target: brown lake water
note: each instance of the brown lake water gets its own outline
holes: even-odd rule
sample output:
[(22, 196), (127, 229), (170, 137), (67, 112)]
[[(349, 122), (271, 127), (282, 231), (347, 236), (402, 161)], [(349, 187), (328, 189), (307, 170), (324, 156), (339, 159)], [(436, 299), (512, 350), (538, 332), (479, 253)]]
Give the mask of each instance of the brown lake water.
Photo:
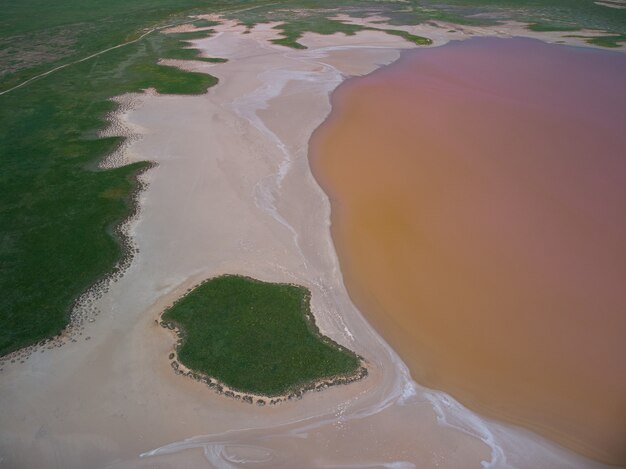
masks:
[(397, 62), (366, 77), (350, 79), (333, 94), (333, 110), (328, 120), (316, 131), (311, 142), (311, 162), (315, 176), (331, 199), (333, 236), (348, 290), (360, 310), (407, 363), (416, 382), (446, 391), (473, 410), (532, 429), (586, 455), (607, 462), (626, 465), (626, 141), (626, 54), (551, 45), (527, 39), (475, 39), (407, 53)]

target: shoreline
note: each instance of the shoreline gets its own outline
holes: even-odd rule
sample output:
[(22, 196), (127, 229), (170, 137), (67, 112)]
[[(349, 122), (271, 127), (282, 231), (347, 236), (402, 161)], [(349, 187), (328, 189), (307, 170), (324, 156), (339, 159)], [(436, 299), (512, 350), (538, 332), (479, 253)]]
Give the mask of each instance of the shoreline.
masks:
[[(509, 441), (548, 457), (546, 468), (566, 460), (573, 467), (594, 467), (591, 463), (520, 430), (477, 417), (443, 393), (427, 390), (412, 382), (402, 362), (369, 326), (347, 298), (330, 238), (328, 199), (314, 183), (308, 165), (308, 134), (328, 116), (329, 108), (324, 96), (346, 77), (367, 73), (398, 58), (401, 49), (415, 47), (397, 38), (357, 33), (357, 37), (305, 35), (302, 41), (311, 47), (302, 53), (266, 43), (277, 32), (263, 26), (244, 36), (242, 29), (226, 23), (215, 37), (196, 41), (210, 55), (232, 59), (212, 67), (221, 83), (204, 95), (189, 97), (139, 95), (139, 108), (130, 112), (132, 124), (148, 130), (124, 150), (133, 159), (152, 154), (158, 166), (145, 174), (146, 190), (139, 194), (140, 215), (128, 229), (140, 250), (124, 275), (96, 305), (107, 313), (85, 327), (92, 339), (36, 356), (29, 371), (12, 367), (0, 392), (9, 409), (3, 423), (17, 422), (11, 435), (1, 435), (0, 448), (15, 448), (9, 455), (22, 455), (21, 467), (56, 455), (59, 467), (143, 467), (156, 461), (138, 458), (139, 454), (156, 458), (167, 468), (209, 460), (215, 465), (233, 463), (239, 449), (248, 444), (289, 461), (314, 461), (317, 445), (310, 439), (311, 454), (293, 447), (293, 437), (310, 431), (347, 459), (330, 460), (329, 464), (350, 463), (350, 447), (344, 433), (349, 430), (358, 437), (362, 452), (351, 457), (375, 462), (403, 462), (387, 452), (391, 442), (404, 448), (421, 467), (431, 466), (440, 454), (450, 468), (471, 461), (478, 467), (503, 467), (512, 456), (499, 446)], [(176, 298), (200, 279), (226, 273), (246, 274), (265, 281), (296, 282), (312, 290), (312, 310), (323, 333), (339, 343), (357, 346), (373, 368), (368, 378), (347, 386), (335, 386), (322, 393), (307, 393), (302, 400), (260, 409), (217, 396), (193, 380), (180, 380), (165, 358), (171, 353), (172, 334), (152, 326), (163, 304)], [(399, 418), (394, 435), (371, 434), (369, 428), (385, 425)], [(307, 125), (285, 117), (295, 106), (301, 110)], [(170, 116), (187, 116), (187, 125), (166, 119)], [(20, 420), (20, 410), (28, 408), (32, 419)], [(39, 428), (46, 428), (33, 446), (32, 436)], [(536, 467), (527, 455), (520, 467)], [(191, 448), (203, 448), (205, 457), (198, 452), (182, 451)], [(171, 133), (171, 141), (163, 137), (164, 128)], [(51, 397), (45, 389), (61, 391)], [(417, 448), (414, 435), (421, 435)]]
[[(582, 54), (579, 48), (568, 46), (565, 50), (524, 38), (508, 43), (501, 39), (487, 38), (477, 38), (466, 44), (459, 43), (451, 44), (447, 50), (406, 53), (402, 59), (387, 67), (374, 72), (369, 76), (342, 83), (332, 94), (333, 113), (315, 132), (310, 141), (311, 165), (316, 179), (327, 192), (333, 206), (331, 237), (339, 249), (339, 257), (344, 268), (344, 282), (349, 288), (349, 295), (366, 317), (410, 366), (417, 380), (421, 383), (432, 388), (445, 390), (480, 415), (486, 416), (526, 428), (598, 461), (615, 464), (619, 461), (618, 442), (620, 434), (616, 417), (619, 413), (619, 402), (616, 398), (620, 388), (606, 395), (608, 404), (603, 408), (602, 404), (590, 405), (594, 400), (592, 390), (598, 384), (591, 386), (586, 383), (584, 372), (564, 374), (569, 383), (573, 376), (577, 377), (578, 395), (584, 395), (582, 389), (588, 393), (586, 399), (578, 401), (576, 406), (561, 395), (563, 386), (544, 375), (544, 381), (540, 381), (542, 367), (535, 364), (539, 355), (552, 360), (559, 349), (557, 345), (572, 347), (572, 339), (580, 335), (575, 326), (562, 327), (571, 334), (560, 341), (552, 340), (545, 344), (532, 335), (523, 338), (536, 341), (535, 347), (543, 350), (544, 354), (524, 352), (525, 341), (521, 349), (498, 342), (502, 354), (511, 353), (511, 349), (520, 354), (526, 353), (528, 367), (536, 373), (534, 387), (542, 389), (541, 393), (530, 392), (522, 379), (515, 380), (515, 376), (525, 376), (524, 363), (518, 360), (517, 364), (507, 363), (508, 369), (524, 371), (493, 373), (492, 379), (476, 378), (489, 372), (474, 371), (474, 380), (467, 378), (473, 374), (466, 369), (472, 369), (471, 361), (460, 353), (451, 363), (442, 358), (453, 354), (462, 342), (478, 349), (480, 341), (473, 333), (489, 344), (490, 336), (504, 334), (519, 342), (520, 338), (500, 324), (500, 330), (496, 318), (484, 312), (482, 317), (477, 310), (465, 318), (462, 314), (457, 317), (451, 311), (463, 311), (464, 304), (454, 304), (449, 312), (441, 305), (441, 315), (449, 321), (435, 319), (435, 315), (418, 312), (429, 308), (420, 305), (416, 295), (412, 297), (408, 289), (420, 290), (420, 297), (429, 297), (427, 292), (417, 282), (392, 280), (396, 275), (405, 279), (418, 278), (433, 289), (441, 287), (438, 293), (439, 297), (445, 296), (447, 282), (453, 283), (455, 275), (444, 275), (445, 279), (433, 285), (427, 279), (441, 275), (440, 269), (431, 264), (428, 268), (415, 267), (428, 263), (430, 258), (416, 242), (413, 246), (409, 233), (435, 250), (437, 245), (437, 229), (442, 230), (440, 237), (448, 239), (451, 235), (440, 227), (446, 224), (431, 213), (439, 212), (422, 201), (431, 199), (446, 200), (455, 190), (439, 191), (417, 176), (410, 178), (407, 174), (419, 174), (422, 169), (433, 178), (440, 178), (439, 187), (445, 187), (446, 181), (459, 191), (464, 181), (451, 168), (455, 166), (449, 161), (458, 158), (456, 164), (468, 174), (467, 178), (476, 177), (475, 172), (493, 181), (504, 176), (493, 169), (494, 165), (506, 168), (506, 163), (493, 162), (490, 166), (471, 153), (472, 143), (461, 148), (469, 153), (462, 153), (460, 146), (445, 145), (448, 154), (440, 148), (451, 128), (465, 129), (464, 119), (460, 117), (462, 110), (471, 118), (471, 114), (459, 102), (464, 103), (474, 98), (472, 109), (478, 109), (478, 100), (486, 96), (475, 92), (482, 87), (474, 84), (477, 80), (474, 69), (469, 69), (466, 80), (472, 84), (466, 94), (462, 94), (460, 86), (450, 86), (452, 64), (457, 67), (454, 71), (465, 70), (469, 68), (460, 52), (454, 53), (465, 49), (465, 57), (475, 57), (482, 67), (495, 67), (483, 57), (492, 57), (506, 49), (509, 57), (528, 55), (530, 50), (537, 54), (549, 55), (553, 60), (561, 59), (563, 67), (577, 65), (579, 69), (593, 57), (597, 67), (586, 67), (595, 70), (607, 65), (607, 60), (624, 58), (613, 55), (611, 51), (586, 54)], [(483, 77), (484, 89), (489, 89), (488, 104), (507, 95), (512, 102), (519, 98), (518, 94), (527, 95), (532, 85), (523, 86), (518, 83), (515, 87), (519, 93), (510, 90), (506, 93), (493, 82)], [(509, 395), (512, 381), (519, 395), (526, 391), (526, 400), (503, 397), (504, 392), (490, 391), (491, 387), (478, 383), (497, 382), (508, 384)], [(613, 372), (594, 376), (599, 381), (619, 383), (616, 361), (605, 356), (595, 361), (599, 366), (606, 367), (612, 362)], [(451, 216), (451, 209), (443, 204), (442, 212), (456, 223), (467, 230), (469, 239), (478, 235), (462, 223), (467, 222), (461, 215)], [(606, 331), (603, 336), (590, 334), (583, 337), (590, 343), (606, 340), (617, 351), (617, 338)], [(376, 159), (384, 150), (399, 156), (394, 166), (402, 168), (399, 173), (386, 169), (393, 166), (383, 159)], [(483, 356), (473, 367), (491, 369), (495, 366)], [(403, 99), (407, 102), (420, 103), (419, 111), (410, 112), (418, 107), (409, 105), (404, 106), (397, 93), (404, 86)], [(439, 89), (432, 90), (428, 87), (437, 79), (439, 85), (454, 97), (447, 102), (446, 95)], [(487, 177), (478, 170), (470, 170), (461, 154), (487, 172)], [(564, 421), (578, 422), (567, 426), (547, 417), (542, 421), (542, 414), (549, 417), (550, 411)], [(445, 252), (452, 252), (464, 259), (467, 254), (453, 243)], [(611, 316), (608, 309), (605, 314), (609, 321), (616, 322), (616, 312), (623, 309), (616, 303)], [(510, 157), (513, 162), (520, 158), (519, 148), (509, 145)], [(610, 68), (611, 73), (612, 92), (617, 98), (616, 72)], [(415, 153), (417, 141), (425, 154), (435, 154), (438, 158), (429, 158)], [(478, 329), (471, 325), (475, 321), (479, 324), (489, 323), (488, 333), (482, 336), (483, 327)], [(439, 101), (426, 99), (420, 90), (428, 90), (426, 93), (437, 94)], [(412, 64), (419, 63), (424, 76), (419, 83), (423, 86), (415, 86), (419, 72), (417, 66)], [(569, 202), (565, 195), (567, 184), (554, 188), (559, 191), (562, 198)], [(583, 421), (587, 421), (590, 428), (596, 425), (594, 432), (580, 430)], [(421, 255), (413, 254), (413, 259), (409, 248), (392, 248), (395, 243), (403, 246), (411, 245), (411, 249)], [(458, 115), (454, 118), (441, 119), (441, 115), (451, 116), (454, 112), (444, 106), (455, 108)], [(578, 357), (577, 362), (583, 364), (585, 369), (591, 368), (593, 364)], [(600, 155), (614, 154), (606, 145), (601, 147)], [(405, 181), (412, 181), (413, 192), (418, 191), (414, 199), (407, 195), (412, 192)], [(563, 300), (560, 304), (562, 310), (580, 315), (576, 308), (562, 308)], [(614, 109), (606, 105), (605, 99), (605, 111), (610, 115), (617, 115)], [(541, 154), (547, 169), (553, 168), (545, 154)], [(556, 328), (554, 315), (544, 314), (554, 322), (548, 322), (552, 329)], [(388, 141), (388, 134), (397, 131), (393, 144)], [(468, 202), (469, 211), (485, 216)], [(499, 356), (498, 349), (494, 347), (488, 357)], [(538, 406), (543, 411), (527, 410), (527, 414), (518, 409), (534, 408)], [(359, 177), (351, 178), (355, 167), (359, 167)], [(561, 365), (572, 367), (567, 359), (561, 358)], [(458, 329), (457, 323), (464, 332), (454, 335), (450, 332)], [(597, 415), (604, 415), (604, 425), (599, 424)], [(489, 130), (498, 129), (497, 124), (490, 121)], [(395, 84), (386, 88), (383, 77)], [(464, 292), (463, 286), (457, 286), (451, 291)], [(435, 115), (436, 122), (430, 126), (429, 117)], [(438, 139), (434, 144), (428, 135), (437, 135)], [(421, 214), (420, 217), (405, 214), (412, 211)], [(480, 263), (475, 261), (473, 267), (478, 273)], [(438, 159), (443, 160), (443, 169), (435, 163)], [(592, 248), (587, 247), (587, 251), (580, 251), (577, 255), (582, 256)], [(493, 302), (498, 297), (492, 293), (488, 295)], [(380, 251), (378, 257), (369, 254), (375, 252), (377, 247)], [(516, 310), (509, 305), (500, 311)], [(395, 185), (403, 188), (396, 192), (391, 188)], [(555, 257), (560, 252), (553, 248), (551, 252)], [(476, 342), (465, 342), (464, 338), (473, 338)], [(593, 121), (595, 125), (601, 127), (596, 116)], [(567, 155), (578, 155), (573, 148)], [(496, 74), (495, 69), (491, 68), (489, 77)], [(501, 220), (504, 216), (499, 213), (494, 219)], [(360, 238), (363, 233), (368, 233), (370, 237)], [(509, 129), (520, 128), (509, 123)], [(586, 266), (590, 268), (595, 265), (587, 261)], [(611, 161), (604, 163), (608, 167), (612, 167)], [(615, 417), (609, 418), (611, 408)], [(446, 109), (440, 115), (436, 113), (441, 109)], [(555, 372), (543, 370), (551, 376)], [(528, 222), (528, 227), (539, 229)], [(437, 226), (430, 231), (426, 226)], [(470, 350), (465, 350), (465, 355), (470, 356)], [(411, 86), (405, 79), (411, 77)], [(513, 79), (500, 81), (514, 83)], [(507, 130), (503, 128), (498, 131), (503, 134)], [(364, 197), (368, 203), (359, 203)], [(490, 244), (502, 247), (492, 240)], [(537, 324), (541, 324), (540, 318), (535, 318)], [(558, 395), (554, 386), (560, 386)], [(484, 247), (476, 250), (488, 252)], [(440, 257), (439, 263), (447, 265)], [(579, 158), (579, 165), (586, 164)], [(551, 403), (546, 409), (545, 401)], [(616, 281), (607, 281), (613, 286)], [(499, 406), (499, 401), (508, 403)], [(403, 299), (392, 301), (392, 297)], [(604, 436), (594, 439), (596, 434)], [(449, 335), (445, 335), (442, 330), (448, 331)], [(500, 56), (500, 61), (504, 62), (505, 58)], [(398, 73), (404, 68), (404, 75)], [(420, 161), (422, 166), (412, 162)], [(452, 261), (443, 256), (451, 265)], [(535, 92), (542, 93), (540, 87)], [(534, 253), (530, 245), (528, 251)], [(367, 136), (360, 140), (359, 135)], [(506, 313), (499, 315), (507, 318)], [(561, 320), (568, 318), (560, 315)], [(427, 331), (425, 338), (422, 330)], [(612, 225), (613, 230), (620, 229)], [(563, 239), (569, 239), (564, 233)], [(535, 234), (537, 240), (542, 237)], [(576, 356), (572, 351), (568, 355)], [(570, 97), (569, 102), (576, 102)], [(491, 168), (488, 173), (484, 168)], [(573, 86), (570, 79), (569, 88)], [(492, 343), (498, 339), (491, 338)], [(590, 183), (586, 178), (583, 182)], [(429, 129), (424, 131), (414, 129)], [(586, 320), (584, 316), (578, 319)]]

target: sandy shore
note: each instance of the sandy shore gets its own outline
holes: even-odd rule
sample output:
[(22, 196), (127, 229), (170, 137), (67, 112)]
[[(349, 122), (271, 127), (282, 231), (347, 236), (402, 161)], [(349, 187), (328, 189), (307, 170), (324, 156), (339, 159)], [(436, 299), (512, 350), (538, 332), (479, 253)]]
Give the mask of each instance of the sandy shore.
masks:
[[(310, 49), (294, 51), (268, 42), (277, 32), (262, 24), (247, 35), (242, 28), (226, 22), (213, 37), (195, 42), (207, 56), (229, 58), (228, 63), (197, 65), (220, 78), (220, 84), (201, 97), (160, 96), (152, 93), (131, 96), (134, 103), (117, 116), (117, 125), (138, 134), (109, 164), (146, 159), (159, 164), (142, 176), (148, 188), (140, 194), (139, 213), (128, 229), (138, 251), (126, 273), (93, 305), (99, 318), (89, 323), (65, 346), (32, 354), (25, 363), (6, 364), (0, 377), (0, 467), (98, 468), (299, 467), (529, 467), (600, 467), (527, 432), (480, 418), (444, 394), (423, 389), (411, 380), (406, 367), (356, 310), (346, 293), (329, 231), (329, 202), (310, 174), (307, 156), (308, 137), (330, 112), (329, 93), (346, 77), (367, 73), (398, 58), (401, 50), (413, 46), (397, 37), (369, 31), (352, 36), (307, 34), (301, 41)], [(174, 374), (167, 357), (175, 339), (155, 322), (162, 310), (200, 280), (224, 273), (243, 274), (267, 281), (296, 282), (312, 290), (312, 308), (321, 331), (366, 358), (371, 374), (362, 381), (306, 395), (302, 400), (264, 408), (247, 405), (215, 394), (200, 383)]]

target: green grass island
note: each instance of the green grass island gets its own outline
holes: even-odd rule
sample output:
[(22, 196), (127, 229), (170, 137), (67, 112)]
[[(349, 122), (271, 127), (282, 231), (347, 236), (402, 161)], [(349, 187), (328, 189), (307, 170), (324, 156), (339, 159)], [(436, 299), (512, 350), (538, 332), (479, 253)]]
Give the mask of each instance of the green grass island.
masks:
[(172, 366), (178, 374), (185, 374), (205, 384), (226, 396), (261, 405), (270, 404), (301, 397), (305, 391), (320, 390), (334, 384), (345, 384), (362, 378), (368, 374), (359, 356), (320, 333), (310, 309), (310, 291), (304, 287), (291, 284), (269, 283), (238, 275), (225, 275), (206, 280), (191, 290), (162, 313), (160, 325), (177, 332), (179, 337), (176, 352), (170, 354)]

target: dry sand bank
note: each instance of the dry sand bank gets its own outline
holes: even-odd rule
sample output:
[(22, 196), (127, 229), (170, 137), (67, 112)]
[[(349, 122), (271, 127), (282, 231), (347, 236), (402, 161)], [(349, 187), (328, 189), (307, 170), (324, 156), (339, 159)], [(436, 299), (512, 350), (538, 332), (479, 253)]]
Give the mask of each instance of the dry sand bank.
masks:
[[(399, 38), (375, 32), (363, 32), (351, 37), (306, 35), (302, 40), (310, 49), (297, 52), (266, 42), (277, 33), (265, 24), (248, 33), (231, 23), (225, 23), (214, 37), (196, 42), (208, 56), (229, 58), (229, 62), (210, 67), (221, 83), (202, 96), (133, 95), (134, 105), (118, 116), (117, 125), (141, 134), (108, 162), (152, 160), (159, 165), (142, 176), (148, 187), (140, 196), (140, 213), (128, 230), (139, 250), (127, 272), (95, 304), (100, 313), (97, 321), (87, 324), (75, 343), (31, 356), (25, 364), (6, 365), (0, 379), (0, 467), (103, 468), (298, 467), (481, 467), (481, 461), (492, 467), (562, 467), (596, 467), (591, 463), (527, 432), (479, 418), (442, 393), (429, 392), (412, 382), (405, 366), (364, 320), (347, 297), (329, 231), (329, 202), (310, 174), (307, 157), (307, 139), (330, 111), (328, 95), (346, 76), (364, 74), (397, 59), (401, 48), (413, 47)], [(217, 395), (200, 383), (175, 375), (167, 358), (172, 346), (172, 335), (154, 323), (160, 312), (199, 280), (224, 273), (239, 273), (268, 281), (297, 282), (312, 290), (312, 309), (322, 332), (365, 357), (370, 365), (370, 375), (363, 381), (306, 395), (302, 400), (258, 409)]]

